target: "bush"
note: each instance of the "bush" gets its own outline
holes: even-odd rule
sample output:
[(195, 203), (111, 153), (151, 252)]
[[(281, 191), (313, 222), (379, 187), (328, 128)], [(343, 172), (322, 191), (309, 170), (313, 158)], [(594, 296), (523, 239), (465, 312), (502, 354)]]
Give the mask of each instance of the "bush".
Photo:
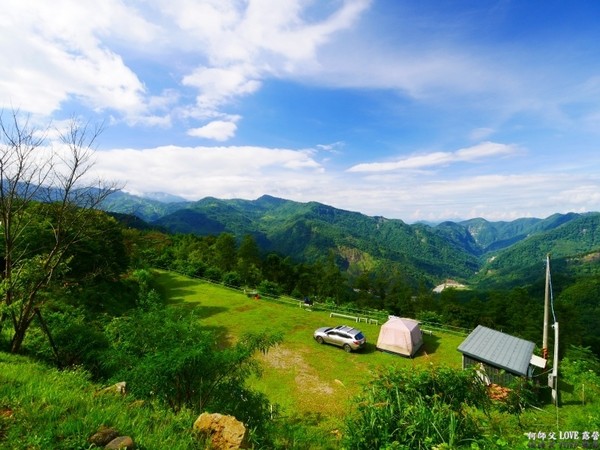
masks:
[(478, 380), (474, 372), (443, 368), (433, 368), (427, 369), (391, 369), (376, 376), (355, 402), (359, 405), (356, 412), (350, 413), (346, 423), (345, 441), (347, 448), (356, 449), (387, 448), (430, 448), (434, 446), (446, 445), (454, 448), (469, 441), (483, 439), (483, 434), (475, 419), (469, 412), (469, 408), (473, 406), (486, 408), (489, 403), (484, 386)]
[(227, 286), (240, 288), (241, 284), (242, 284), (240, 275), (236, 272), (234, 271), (230, 271), (232, 272), (227, 272), (223, 277), (223, 284)]
[(264, 430), (269, 414), (269, 402), (264, 395), (249, 390), (244, 383), (250, 375), (260, 375), (259, 366), (253, 357), (257, 351), (265, 351), (280, 340), (279, 336), (260, 334), (244, 336), (236, 345), (220, 350), (213, 333), (201, 329), (197, 316), (188, 310), (171, 307), (158, 311), (137, 311), (133, 316), (114, 319), (107, 329), (113, 347), (105, 363), (114, 373), (115, 381), (126, 379), (131, 393), (139, 398), (156, 399), (167, 405), (175, 412), (188, 408), (200, 411), (210, 411), (233, 415), (259, 434)]
[(102, 359), (102, 354), (109, 348), (109, 344), (100, 327), (89, 321), (81, 308), (75, 308), (63, 306), (57, 310), (44, 310), (43, 318), (59, 356), (55, 355), (48, 336), (38, 321), (30, 330), (26, 343), (26, 350), (31, 354), (60, 368), (81, 367), (88, 371), (95, 379), (104, 375), (99, 361)]
[(222, 271), (219, 269), (215, 267), (210, 267), (205, 270), (204, 276), (210, 280), (216, 282), (221, 282), (223, 275)]
[(281, 288), (277, 283), (266, 280), (262, 280), (258, 287), (258, 291), (262, 294), (268, 296), (278, 298), (281, 293)]
[[(562, 407), (561, 428), (567, 430), (600, 430), (600, 359), (589, 347), (576, 346), (572, 345), (566, 348), (565, 356), (560, 363), (559, 368), (558, 387), (559, 403)], [(568, 415), (564, 412), (568, 410)]]

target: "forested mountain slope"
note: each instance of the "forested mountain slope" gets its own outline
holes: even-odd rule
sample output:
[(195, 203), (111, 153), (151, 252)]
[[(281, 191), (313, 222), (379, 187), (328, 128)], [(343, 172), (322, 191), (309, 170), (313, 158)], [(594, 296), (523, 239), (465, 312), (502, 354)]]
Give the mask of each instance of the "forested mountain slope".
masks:
[(187, 233), (199, 235), (215, 235), (225, 232), (233, 234), (239, 239), (245, 235), (252, 235), (263, 251), (274, 251), (298, 260), (311, 262), (333, 254), (338, 265), (350, 273), (399, 271), (414, 281), (422, 280), (431, 285), (447, 278), (454, 278), (468, 282), (490, 282), (490, 277), (515, 277), (537, 267), (548, 252), (558, 258), (588, 253), (600, 248), (598, 213), (580, 214), (555, 214), (545, 219), (523, 218), (508, 222), (492, 222), (479, 218), (458, 222), (444, 222), (437, 225), (407, 224), (401, 220), (367, 216), (361, 213), (343, 210), (316, 202), (301, 203), (265, 195), (255, 200), (225, 200), (208, 197), (195, 202), (162, 203), (152, 199), (145, 199), (118, 192), (103, 207), (109, 211), (132, 214), (156, 226), (173, 233)]
[[(489, 254), (483, 264), (480, 276), (480, 282), (487, 285), (494, 284), (496, 280), (518, 280), (522, 283), (530, 280), (533, 273), (538, 273), (543, 266), (546, 256), (551, 255), (555, 267), (568, 265), (575, 266), (586, 266), (579, 271), (598, 271), (598, 258), (594, 256), (600, 251), (600, 213), (591, 213), (582, 215), (568, 215), (573, 218), (552, 229), (535, 233), (508, 248), (495, 254)], [(560, 224), (560, 217), (552, 216)]]

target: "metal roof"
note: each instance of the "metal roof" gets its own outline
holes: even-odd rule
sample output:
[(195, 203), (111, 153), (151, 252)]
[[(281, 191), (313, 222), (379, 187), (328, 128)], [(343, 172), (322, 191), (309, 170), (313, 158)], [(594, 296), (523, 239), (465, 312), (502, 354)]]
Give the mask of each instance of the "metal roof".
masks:
[(518, 375), (526, 376), (535, 345), (535, 343), (519, 338), (479, 325), (476, 329), (472, 331), (466, 339), (459, 345), (458, 350), (467, 356)]

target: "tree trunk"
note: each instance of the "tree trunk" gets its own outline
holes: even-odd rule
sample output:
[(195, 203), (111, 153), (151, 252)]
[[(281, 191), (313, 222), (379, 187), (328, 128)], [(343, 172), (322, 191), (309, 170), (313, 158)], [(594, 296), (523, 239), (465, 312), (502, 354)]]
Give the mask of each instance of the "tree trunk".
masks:
[(57, 347), (52, 336), (51, 332), (42, 316), (41, 312), (39, 308), (34, 308), (34, 311), (39, 321), (42, 328), (48, 339), (56, 360), (57, 366), (60, 368), (62, 365)]
[(28, 326), (29, 320), (26, 326), (24, 322), (19, 322), (19, 323), (15, 330), (11, 343), (11, 347), (10, 352), (14, 354), (20, 353), (21, 349), (25, 336)]

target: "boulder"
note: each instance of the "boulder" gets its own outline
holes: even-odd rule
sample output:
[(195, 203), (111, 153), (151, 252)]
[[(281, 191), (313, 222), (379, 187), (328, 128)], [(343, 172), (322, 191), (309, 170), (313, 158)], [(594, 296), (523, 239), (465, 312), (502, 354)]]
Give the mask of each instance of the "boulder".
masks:
[(107, 444), (103, 449), (135, 449), (135, 444), (133, 440), (130, 436), (118, 436)]
[(105, 446), (114, 439), (119, 436), (119, 432), (113, 428), (104, 426), (101, 426), (96, 433), (89, 437), (88, 442), (96, 446), (101, 447)]
[(243, 423), (232, 416), (215, 413), (202, 413), (195, 422), (193, 427), (195, 431), (209, 440), (211, 449), (216, 450), (234, 450), (247, 448), (247, 430)]

